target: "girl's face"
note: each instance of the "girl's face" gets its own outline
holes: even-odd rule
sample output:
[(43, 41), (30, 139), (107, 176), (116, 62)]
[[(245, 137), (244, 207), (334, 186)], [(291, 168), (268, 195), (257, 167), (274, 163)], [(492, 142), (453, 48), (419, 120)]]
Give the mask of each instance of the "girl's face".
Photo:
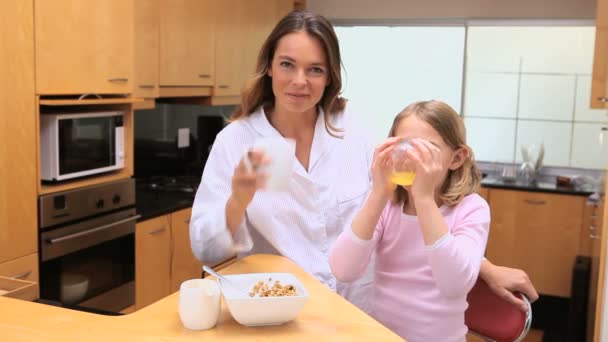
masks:
[(323, 95), (325, 88), (328, 84), (328, 69), (325, 53), (319, 40), (302, 31), (288, 34), (282, 37), (278, 42), (268, 74), (272, 79), (272, 86), (275, 97), (275, 110), (291, 113), (307, 113), (316, 112), (316, 107)]
[(417, 138), (425, 139), (440, 149), (440, 160), (442, 167), (442, 176), (440, 184), (443, 184), (449, 170), (457, 170), (466, 160), (467, 150), (463, 148), (453, 149), (447, 144), (441, 136), (431, 125), (414, 115), (409, 115), (400, 121), (395, 132), (396, 136), (405, 138), (409, 140)]

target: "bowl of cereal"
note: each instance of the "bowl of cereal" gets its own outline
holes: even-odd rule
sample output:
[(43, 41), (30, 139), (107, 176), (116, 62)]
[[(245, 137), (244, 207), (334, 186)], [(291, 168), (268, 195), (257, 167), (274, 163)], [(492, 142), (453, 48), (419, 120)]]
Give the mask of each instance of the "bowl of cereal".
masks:
[(278, 325), (294, 320), (304, 306), (309, 296), (308, 292), (295, 275), (288, 273), (251, 273), (248, 274), (222, 275), (227, 279), (242, 289), (249, 291), (249, 295), (245, 294), (237, 288), (219, 279), (220, 286), (229, 311), (235, 320), (243, 325), (252, 326)]

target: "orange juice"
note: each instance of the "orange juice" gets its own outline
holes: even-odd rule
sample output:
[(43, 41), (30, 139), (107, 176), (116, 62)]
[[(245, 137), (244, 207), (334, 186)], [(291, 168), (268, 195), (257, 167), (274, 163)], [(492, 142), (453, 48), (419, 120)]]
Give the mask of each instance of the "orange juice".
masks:
[(391, 173), (390, 181), (395, 184), (404, 186), (408, 186), (412, 185), (415, 178), (415, 172), (407, 171), (405, 172), (396, 172), (392, 174)]

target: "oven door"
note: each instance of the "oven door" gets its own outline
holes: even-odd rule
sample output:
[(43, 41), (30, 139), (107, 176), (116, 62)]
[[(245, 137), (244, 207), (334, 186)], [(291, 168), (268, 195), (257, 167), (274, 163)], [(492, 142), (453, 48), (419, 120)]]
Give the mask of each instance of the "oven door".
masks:
[(135, 301), (134, 293), (135, 221), (140, 216), (135, 214), (135, 209), (128, 209), (46, 231), (40, 233), (40, 295), (42, 299), (59, 302), (66, 307), (103, 310), (113, 312), (118, 312), (133, 305)]
[(116, 170), (124, 167), (124, 141), (123, 118), (122, 112), (113, 112), (109, 113), (99, 113), (83, 115), (59, 115), (57, 119), (58, 175), (57, 180), (62, 180), (105, 172)]

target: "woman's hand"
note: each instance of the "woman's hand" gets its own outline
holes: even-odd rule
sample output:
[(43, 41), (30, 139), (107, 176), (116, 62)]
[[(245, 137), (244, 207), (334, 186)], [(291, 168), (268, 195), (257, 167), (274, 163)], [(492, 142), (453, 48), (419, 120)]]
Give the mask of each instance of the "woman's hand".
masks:
[(376, 147), (372, 163), (372, 193), (376, 194), (382, 197), (390, 197), (396, 186), (390, 182), (390, 176), (392, 172), (392, 154), (393, 146), (399, 141), (399, 137), (390, 137)]
[[(247, 152), (247, 155), (242, 158), (235, 169), (232, 178), (232, 192), (231, 196), (233, 201), (239, 206), (244, 209), (250, 204), (257, 190), (264, 187), (267, 178), (265, 174), (256, 172), (259, 167), (266, 165), (270, 162), (269, 158), (262, 151), (253, 149)], [(248, 157), (248, 161), (244, 159)]]
[(413, 139), (409, 142), (414, 148), (407, 151), (407, 155), (416, 163), (416, 174), (411, 190), (414, 200), (421, 200), (426, 199), (435, 201), (435, 191), (442, 180), (441, 178), (444, 172), (439, 148), (428, 141), (423, 139)]

